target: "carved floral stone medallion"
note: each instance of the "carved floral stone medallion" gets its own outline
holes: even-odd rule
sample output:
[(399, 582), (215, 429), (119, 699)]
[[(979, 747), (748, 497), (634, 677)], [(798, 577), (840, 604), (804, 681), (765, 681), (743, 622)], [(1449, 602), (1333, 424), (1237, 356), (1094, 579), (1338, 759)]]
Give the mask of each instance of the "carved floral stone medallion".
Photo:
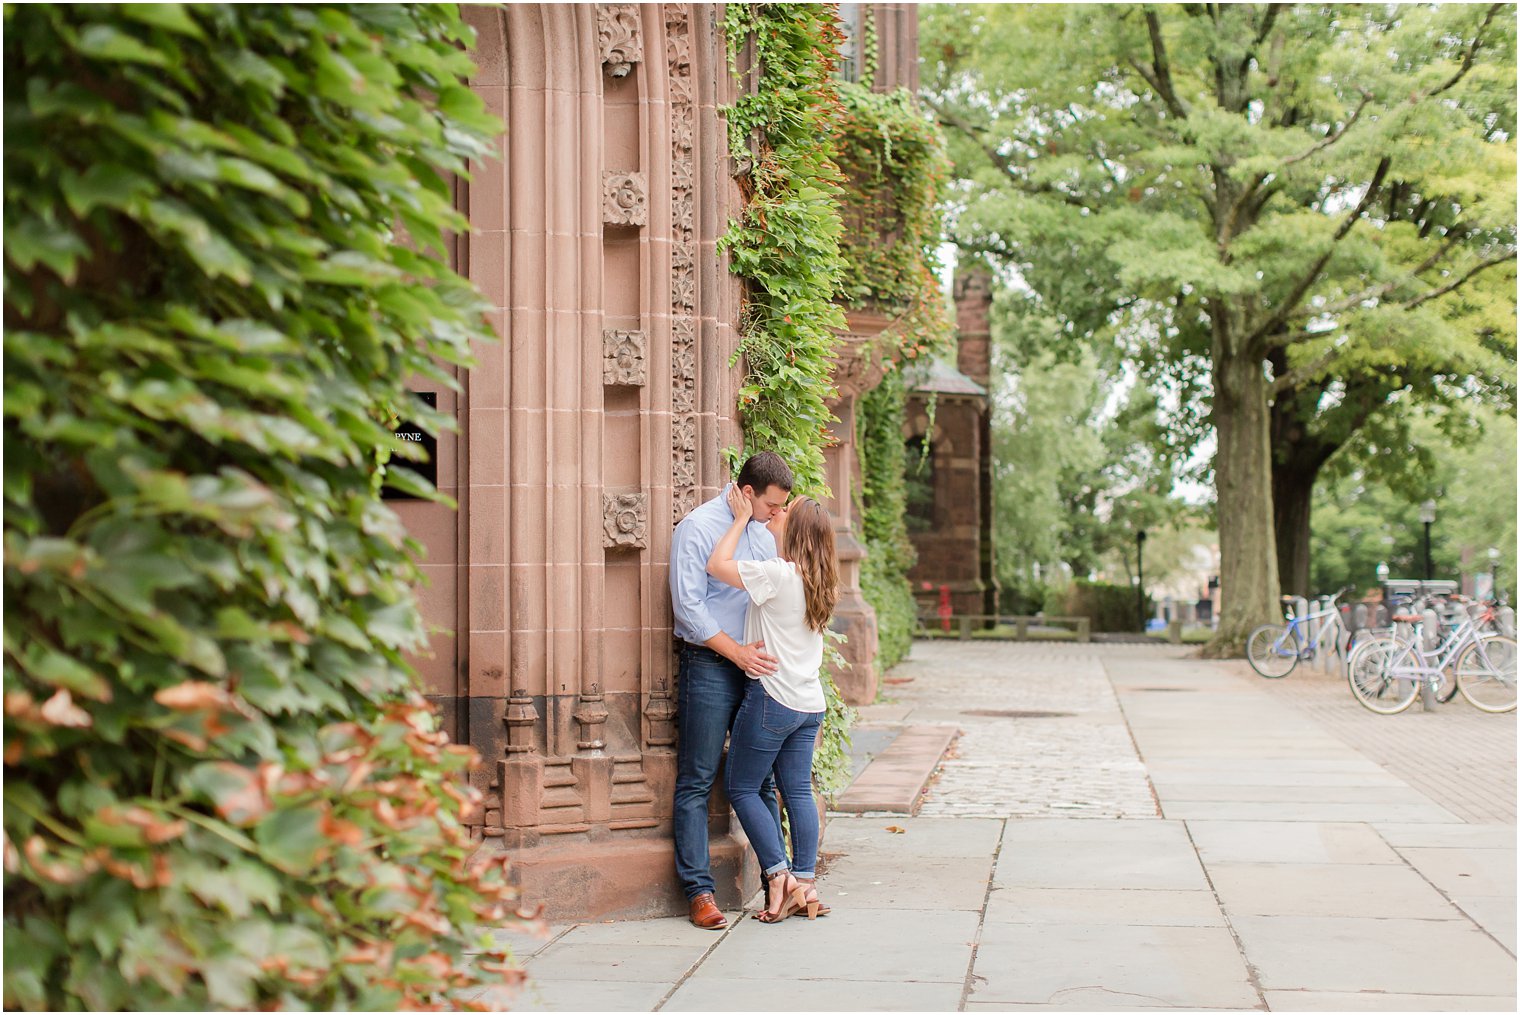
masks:
[(641, 330), (608, 329), (603, 331), (604, 352), (603, 365), (603, 381), (605, 385), (622, 386), (640, 386), (645, 384), (647, 379), (646, 360), (647, 336)]
[(646, 494), (607, 494), (603, 495), (604, 513), (604, 548), (646, 548), (648, 538), (648, 499)]
[(647, 222), (647, 184), (645, 174), (641, 172), (623, 172), (605, 171), (603, 175), (603, 220), (606, 225), (623, 225), (644, 226)]

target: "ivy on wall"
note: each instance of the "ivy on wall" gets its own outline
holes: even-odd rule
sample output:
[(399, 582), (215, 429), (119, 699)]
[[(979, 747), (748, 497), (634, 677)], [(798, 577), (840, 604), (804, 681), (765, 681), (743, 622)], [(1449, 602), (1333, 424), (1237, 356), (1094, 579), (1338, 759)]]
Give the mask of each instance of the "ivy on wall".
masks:
[[(748, 367), (739, 395), (747, 448), (779, 452), (795, 472), (795, 493), (818, 497), (827, 492), (823, 452), (829, 441), (832, 353), (846, 318), (836, 301), (846, 264), (841, 252), (840, 178), (831, 141), (840, 112), (832, 75), (840, 36), (833, 4), (727, 4), (724, 25), (731, 68), (738, 66), (741, 51), (752, 42), (753, 83), (727, 112), (731, 156), (748, 171), (743, 178), (748, 198), (739, 221), (732, 222), (720, 245), (730, 254), (732, 271), (746, 281), (739, 351)], [(848, 745), (853, 712), (842, 700), (826, 665), (821, 675), (828, 703), (814, 771), (815, 783), (828, 796), (849, 782)]]
[(832, 76), (839, 33), (832, 4), (726, 4), (724, 25), (732, 67), (737, 65), (741, 50), (752, 40), (755, 82), (727, 112), (731, 154), (738, 164), (746, 167), (747, 203), (720, 243), (731, 257), (731, 270), (746, 281), (739, 351), (748, 366), (739, 396), (747, 447), (777, 451), (794, 469), (797, 493), (816, 497), (826, 491), (823, 452), (834, 417), (825, 403), (833, 395), (831, 354), (846, 320), (836, 301), (847, 264), (841, 253), (840, 179), (831, 142), (840, 113)]
[(908, 654), (915, 624), (916, 606), (906, 575), (917, 560), (905, 523), (906, 493), (904, 479), (907, 463), (902, 433), (904, 418), (904, 383), (901, 370), (891, 369), (877, 387), (864, 393), (857, 403), (857, 447), (861, 463), (862, 542), (867, 550), (860, 574), (861, 592), (876, 612), (878, 631), (877, 664), (883, 671), (900, 661)]
[[(915, 561), (903, 518), (903, 387), (896, 363), (932, 354), (946, 346), (952, 327), (936, 272), (941, 229), (940, 195), (951, 168), (942, 133), (905, 89), (884, 93), (832, 78), (839, 32), (833, 5), (731, 4), (725, 10), (731, 65), (751, 41), (754, 78), (728, 114), (731, 154), (748, 172), (749, 203), (723, 240), (735, 272), (748, 281), (741, 346), (748, 370), (740, 395), (747, 446), (778, 450), (797, 470), (799, 493), (822, 490), (834, 330), (846, 326), (840, 304), (879, 310), (896, 319), (870, 354), (888, 365), (888, 378), (857, 404), (858, 447), (862, 462), (862, 536), (868, 554), (861, 574), (862, 592), (878, 613), (878, 665), (887, 668), (907, 654), (915, 611), (905, 574)], [(864, 80), (874, 79), (877, 56), (874, 26), (867, 13), (862, 39)], [(825, 741), (840, 734), (826, 723)]]
[[(443, 230), (464, 228), (446, 183), (502, 129), (467, 86), (471, 32), (452, 5), (7, 5), (5, 17), (4, 654), (4, 1001), (6, 1008), (211, 1010), (257, 1008), (390, 1010), (447, 1004), (453, 991), (502, 979), (504, 954), (469, 957), (482, 929), (515, 919), (500, 861), (479, 865), (463, 819), (479, 798), (459, 777), (474, 752), (446, 742), (404, 659), (427, 641), (414, 596), (418, 548), (376, 493), (381, 458), (409, 455), (388, 424), (404, 416), (435, 432), (448, 420), (405, 392), (411, 375), (445, 387), (475, 340), (490, 340), (480, 295), (445, 262)], [(389, 483), (437, 498), (417, 474), (391, 466)]]
[[(836, 161), (844, 175), (845, 256), (844, 297), (854, 306), (877, 310), (895, 319), (871, 354), (886, 366), (883, 382), (860, 398), (856, 406), (857, 446), (862, 468), (861, 499), (862, 539), (867, 555), (861, 569), (861, 591), (876, 612), (879, 632), (878, 665), (885, 669), (904, 658), (910, 646), (917, 611), (906, 575), (916, 560), (905, 522), (905, 460), (902, 432), (906, 395), (900, 364), (937, 353), (948, 347), (952, 325), (937, 274), (937, 249), (942, 233), (941, 195), (950, 167), (942, 132), (905, 89), (880, 94), (858, 84), (843, 82), (838, 85), (843, 109), (836, 141)], [(873, 33), (866, 33), (868, 67), (872, 61)]]

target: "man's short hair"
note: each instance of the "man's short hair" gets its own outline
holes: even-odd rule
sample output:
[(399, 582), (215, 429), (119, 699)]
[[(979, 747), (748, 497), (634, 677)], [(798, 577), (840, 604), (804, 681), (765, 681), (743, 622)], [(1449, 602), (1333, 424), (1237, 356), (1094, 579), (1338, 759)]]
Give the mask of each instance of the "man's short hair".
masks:
[(775, 452), (765, 451), (751, 456), (743, 465), (736, 481), (738, 487), (750, 486), (756, 494), (763, 494), (773, 485), (788, 492), (792, 490), (794, 481), (792, 472), (782, 457)]

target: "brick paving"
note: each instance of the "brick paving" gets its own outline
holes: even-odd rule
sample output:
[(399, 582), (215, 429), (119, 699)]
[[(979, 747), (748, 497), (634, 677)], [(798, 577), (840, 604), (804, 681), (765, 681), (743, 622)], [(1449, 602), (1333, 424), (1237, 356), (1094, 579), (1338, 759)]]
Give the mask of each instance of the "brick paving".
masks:
[[(893, 677), (911, 681), (890, 686), (891, 696), (912, 709), (912, 722), (954, 724), (965, 733), (944, 761), (920, 811), (923, 816), (1158, 818), (1154, 795), (1100, 660), (1099, 647), (1053, 643), (942, 642), (918, 641), (909, 660), (893, 670)], [(1151, 652), (1148, 646), (1125, 646), (1123, 651)]]
[(1418, 699), (1406, 712), (1392, 716), (1376, 715), (1355, 702), (1344, 676), (1301, 665), (1285, 678), (1274, 680), (1261, 679), (1243, 661), (1229, 664), (1242, 680), (1252, 681), (1279, 701), (1291, 704), (1349, 745), (1469, 823), (1516, 823), (1516, 713), (1490, 714), (1475, 709), (1460, 696), (1426, 713)]

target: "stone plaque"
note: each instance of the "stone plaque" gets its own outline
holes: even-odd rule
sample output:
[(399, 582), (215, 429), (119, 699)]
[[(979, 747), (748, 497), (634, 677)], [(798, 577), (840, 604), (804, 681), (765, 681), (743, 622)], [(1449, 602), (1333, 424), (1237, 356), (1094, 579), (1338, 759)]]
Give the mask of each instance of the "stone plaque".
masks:
[[(437, 439), (414, 423), (405, 420), (392, 432), (404, 441), (420, 445), (427, 454), (426, 461), (411, 460), (392, 455), (391, 463), (415, 472), (432, 485), (437, 486)], [(419, 499), (416, 495), (393, 487), (388, 484), (382, 487), (381, 494), (383, 499), (414, 500)], [(437, 392), (413, 392), (414, 396), (432, 408), (437, 408)]]

